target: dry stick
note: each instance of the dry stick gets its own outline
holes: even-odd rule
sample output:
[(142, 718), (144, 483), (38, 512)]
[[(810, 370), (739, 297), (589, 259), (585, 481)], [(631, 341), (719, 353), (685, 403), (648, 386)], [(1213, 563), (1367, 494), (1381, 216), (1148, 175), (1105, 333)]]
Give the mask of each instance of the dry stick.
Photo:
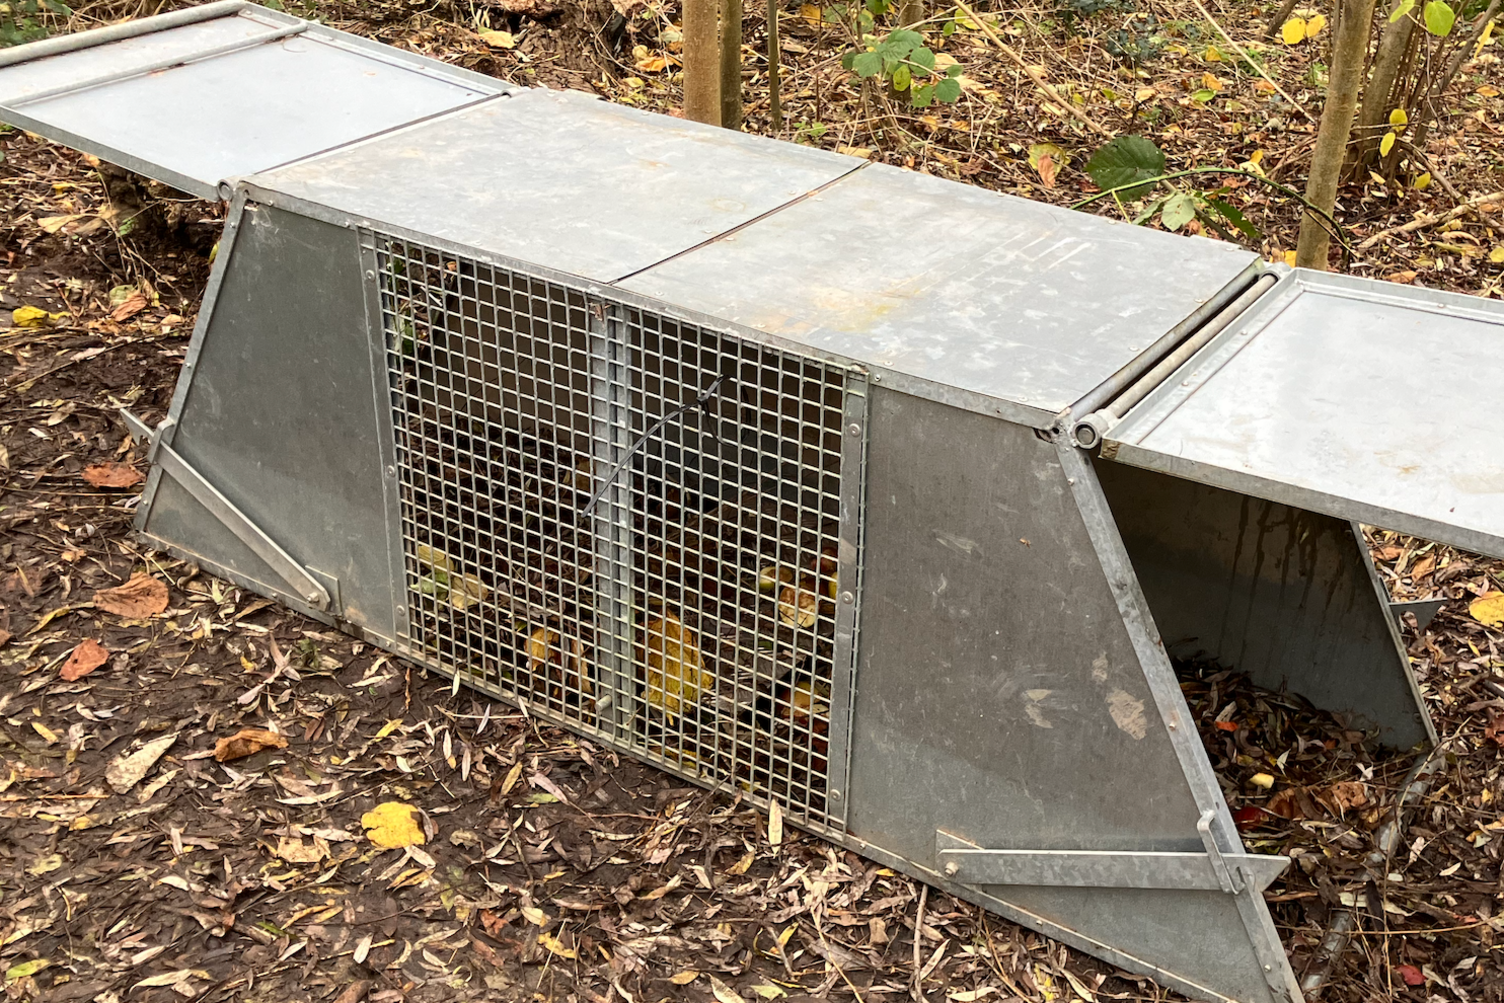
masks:
[(921, 959), (922, 934), (923, 922), (928, 890), (928, 885), (921, 884), (921, 892), (916, 913), (914, 930), (913, 961), (914, 972), (911, 987), (911, 997), (918, 1003), (924, 1003), (925, 999), (922, 990), (920, 974), (922, 970)]
[(1234, 40), (1203, 4), (1201, 0), (1194, 0), (1195, 5), (1205, 18), (1244, 61), (1249, 65), (1287, 101), (1303, 115), (1306, 119), (1314, 124), (1318, 121), (1306, 108), (1280, 86), (1261, 65), (1251, 58), (1241, 45)]
[[(1335, 207), (1338, 186), (1356, 110), (1375, 0), (1347, 0), (1341, 5), (1333, 45), (1331, 74), (1306, 189), (1306, 200), (1329, 216)], [(1297, 246), (1296, 265), (1321, 270), (1327, 270), (1330, 233), (1309, 209), (1302, 213)]]
[(769, 111), (771, 129), (775, 134), (783, 128), (780, 87), (779, 4), (782, 0), (768, 0), (767, 11), (767, 44)]
[[(1417, 159), (1434, 180), (1438, 184), (1459, 204), (1467, 200), (1434, 165), (1426, 155), (1407, 140), (1399, 139), (1396, 144), (1402, 146), (1409, 155)], [(1504, 227), (1499, 220), (1481, 207), (1473, 208), (1476, 214), (1487, 228), (1497, 233), (1504, 233)]]
[[(1369, 79), (1365, 88), (1359, 116), (1359, 148), (1353, 162), (1354, 170), (1353, 179), (1363, 176), (1363, 172), (1372, 161), (1380, 142), (1380, 129), (1387, 120), (1392, 103), (1392, 98), (1415, 23), (1411, 17), (1404, 16), (1388, 23), (1382, 31), (1378, 48), (1372, 62)], [(1390, 16), (1399, 8), (1401, 0), (1394, 0)]]
[(1466, 214), (1477, 206), (1491, 202), (1504, 201), (1504, 191), (1498, 191), (1474, 197), (1444, 213), (1436, 215), (1420, 215), (1406, 223), (1377, 232), (1357, 245), (1357, 250), (1361, 251), (1373, 246), (1382, 239), (1395, 236), (1450, 221)]
[(1283, 4), (1265, 26), (1264, 41), (1272, 39), (1276, 30), (1280, 28), (1289, 18), (1294, 10), (1297, 0), (1284, 0)]
[(1413, 131), (1415, 145), (1423, 147), (1429, 132), (1431, 122), (1435, 117), (1435, 101), (1441, 99), (1465, 61), (1469, 50), (1477, 48), (1477, 42), (1483, 29), (1490, 23), (1500, 8), (1500, 0), (1492, 0), (1488, 8), (1474, 22), (1474, 28), (1465, 41), (1458, 40), (1457, 47), (1438, 84), (1431, 92), (1427, 101), (1416, 110), (1420, 113), (1420, 120)]
[(963, 0), (956, 0), (957, 9), (980, 28), (995, 45), (1024, 72), (1037, 87), (1053, 102), (1061, 106), (1067, 113), (1076, 118), (1091, 130), (1107, 138), (1113, 138), (1113, 134), (1099, 125), (1071, 102), (1062, 98), (1056, 90), (1035, 70), (1026, 63), (1018, 53), (1001, 38), (988, 22), (984, 20)]

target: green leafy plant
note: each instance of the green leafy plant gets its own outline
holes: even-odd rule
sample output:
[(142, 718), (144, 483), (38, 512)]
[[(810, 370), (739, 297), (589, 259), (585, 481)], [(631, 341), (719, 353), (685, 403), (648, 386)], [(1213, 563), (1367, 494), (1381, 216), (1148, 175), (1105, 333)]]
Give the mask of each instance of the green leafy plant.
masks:
[[(1161, 184), (1176, 175), (1166, 175), (1166, 156), (1153, 142), (1141, 136), (1125, 135), (1114, 139), (1096, 151), (1086, 166), (1087, 173), (1100, 188), (1120, 199), (1135, 200), (1150, 196)], [(1230, 190), (1224, 186), (1212, 192), (1203, 192), (1189, 186), (1173, 186), (1171, 191), (1149, 202), (1133, 221), (1137, 224), (1147, 223), (1156, 216), (1167, 230), (1178, 231), (1195, 219), (1228, 240), (1237, 240), (1233, 232), (1256, 244), (1263, 236), (1242, 212), (1224, 199)], [(1232, 171), (1251, 176), (1251, 172)]]
[(60, 18), (72, 17), (73, 10), (57, 0), (12, 0), (7, 3), (0, 3), (0, 46), (7, 47), (41, 39), (49, 33), (46, 23), (50, 15)]
[(1166, 41), (1161, 31), (1159, 23), (1152, 14), (1139, 19), (1130, 20), (1124, 27), (1115, 30), (1103, 39), (1103, 48), (1112, 57), (1130, 66), (1136, 67), (1153, 61), (1161, 56), (1166, 46)]
[(847, 52), (842, 59), (842, 66), (865, 79), (876, 78), (887, 82), (896, 92), (908, 94), (913, 108), (927, 107), (934, 102), (953, 103), (960, 98), (962, 67), (954, 63), (943, 68), (938, 67), (936, 54), (926, 44), (922, 35), (910, 29), (900, 28), (889, 32), (884, 36), (867, 35), (863, 37), (864, 49)]

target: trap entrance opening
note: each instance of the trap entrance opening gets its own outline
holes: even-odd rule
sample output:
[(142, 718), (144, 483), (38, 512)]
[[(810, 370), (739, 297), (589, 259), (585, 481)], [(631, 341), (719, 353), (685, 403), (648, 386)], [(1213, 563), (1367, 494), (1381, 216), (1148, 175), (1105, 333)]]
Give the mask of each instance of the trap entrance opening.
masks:
[(780, 803), (794, 819), (816, 828), (839, 829), (843, 746), (832, 750), (832, 729), (850, 697), (863, 401), (859, 376), (849, 369), (746, 341), (564, 284), (403, 239), (372, 232), (364, 239), (378, 266), (372, 292), (382, 317), (394, 433), (406, 612), (400, 639), (421, 661), (677, 772)]

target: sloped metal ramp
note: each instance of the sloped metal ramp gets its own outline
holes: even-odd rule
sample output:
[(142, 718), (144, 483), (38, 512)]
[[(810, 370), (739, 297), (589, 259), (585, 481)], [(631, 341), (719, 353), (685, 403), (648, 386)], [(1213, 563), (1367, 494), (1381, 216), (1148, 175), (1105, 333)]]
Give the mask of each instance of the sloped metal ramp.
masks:
[(359, 139), (513, 91), (511, 85), (239, 0), (226, 1), (29, 44), (0, 54), (0, 119), (204, 198), (221, 198), (221, 181), (293, 162)]
[(1468, 419), (1493, 410), (1504, 382), (1504, 314), (1477, 298), (1301, 269), (1292, 272), (1104, 435), (1101, 457), (1298, 508), (1405, 532), (1491, 556), (1504, 558), (1504, 449), (1487, 428)]

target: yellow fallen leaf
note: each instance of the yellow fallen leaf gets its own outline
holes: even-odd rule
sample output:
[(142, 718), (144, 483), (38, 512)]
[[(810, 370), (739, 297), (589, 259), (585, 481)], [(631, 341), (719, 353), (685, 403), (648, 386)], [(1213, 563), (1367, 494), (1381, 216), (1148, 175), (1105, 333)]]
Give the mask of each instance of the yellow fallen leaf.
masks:
[(49, 744), (56, 744), (59, 740), (59, 736), (40, 722), (32, 721), (32, 728)]
[(379, 848), (400, 848), (424, 843), (426, 838), (422, 828), (418, 808), (403, 802), (393, 801), (380, 804), (374, 809), (362, 815), (361, 824), (371, 842)]
[(1306, 40), (1306, 20), (1297, 16), (1291, 18), (1284, 23), (1281, 30), (1282, 41), (1287, 45), (1294, 45)]
[(1500, 245), (1493, 248), (1488, 255), (1490, 262), (1497, 264), (1504, 263), (1504, 245)]
[(1397, 140), (1397, 135), (1393, 130), (1385, 134), (1381, 141), (1379, 149), (1382, 156), (1388, 156), (1392, 150)]
[(416, 556), (419, 564), (434, 571), (449, 572), (453, 570), (447, 556), (442, 552), (427, 545), (419, 544), (416, 550)]
[(1267, 790), (1274, 786), (1275, 778), (1267, 773), (1256, 773), (1248, 779), (1250, 783), (1255, 786)]
[(1203, 53), (1203, 60), (1209, 62), (1218, 62), (1223, 61), (1222, 55), (1215, 45), (1209, 45)]
[(579, 956), (577, 950), (567, 947), (557, 938), (546, 932), (540, 932), (538, 936), (538, 943), (548, 950), (552, 954), (565, 959), (574, 959)]
[(758, 984), (750, 987), (751, 991), (755, 993), (761, 998), (767, 1000), (773, 1000), (788, 996), (787, 992), (777, 985), (769, 984)]
[(490, 46), (505, 49), (511, 49), (515, 47), (516, 43), (514, 36), (510, 32), (499, 30), (486, 30), (478, 33), (480, 38)]
[(67, 316), (66, 312), (50, 313), (44, 309), (33, 306), (23, 306), (12, 311), (12, 322), (14, 326), (26, 328), (43, 328), (52, 326), (55, 322)]
[(1293, 268), (1296, 264), (1297, 252), (1293, 250), (1284, 252), (1283, 256), (1283, 260), (1285, 264)]
[(1219, 92), (1225, 88), (1225, 84), (1220, 79), (1210, 72), (1203, 72), (1202, 84), (1205, 88)]
[(375, 739), (379, 740), (389, 736), (399, 728), (403, 724), (402, 719), (392, 719), (382, 726), (375, 735)]
[(1408, 123), (1408, 115), (1405, 109), (1401, 108), (1396, 108), (1391, 111), (1388, 119), (1391, 126), (1398, 130)]
[(680, 986), (686, 985), (693, 981), (699, 976), (700, 972), (696, 970), (690, 969), (676, 973), (668, 979), (672, 984)]
[(806, 3), (801, 5), (799, 9), (800, 16), (811, 26), (816, 28), (820, 27), (823, 21), (823, 13), (820, 7), (815, 5)]
[(1473, 618), (1483, 624), (1496, 627), (1504, 627), (1504, 592), (1495, 592), (1473, 600), (1469, 606), (1469, 611)]
[(547, 915), (538, 907), (525, 905), (520, 908), (522, 915), (532, 924), (540, 927), (546, 925), (548, 921)]
[(1424, 191), (1432, 184), (1432, 177), (1430, 172), (1423, 172), (1416, 177), (1413, 184), (1415, 189), (1419, 191)]
[(703, 690), (714, 688), (715, 678), (703, 670), (700, 650), (694, 632), (686, 627), (672, 614), (667, 613), (661, 618), (652, 620), (647, 624), (645, 645), (641, 656), (647, 667), (647, 703), (677, 717), (684, 705), (697, 703)]
[(1315, 38), (1323, 30), (1327, 23), (1327, 19), (1323, 14), (1317, 13), (1306, 21), (1305, 30), (1305, 38), (1310, 39)]
[(473, 602), (482, 602), (488, 597), (488, 591), (475, 576), (464, 574), (450, 574), (449, 579), (449, 601), (456, 609), (464, 610)]

